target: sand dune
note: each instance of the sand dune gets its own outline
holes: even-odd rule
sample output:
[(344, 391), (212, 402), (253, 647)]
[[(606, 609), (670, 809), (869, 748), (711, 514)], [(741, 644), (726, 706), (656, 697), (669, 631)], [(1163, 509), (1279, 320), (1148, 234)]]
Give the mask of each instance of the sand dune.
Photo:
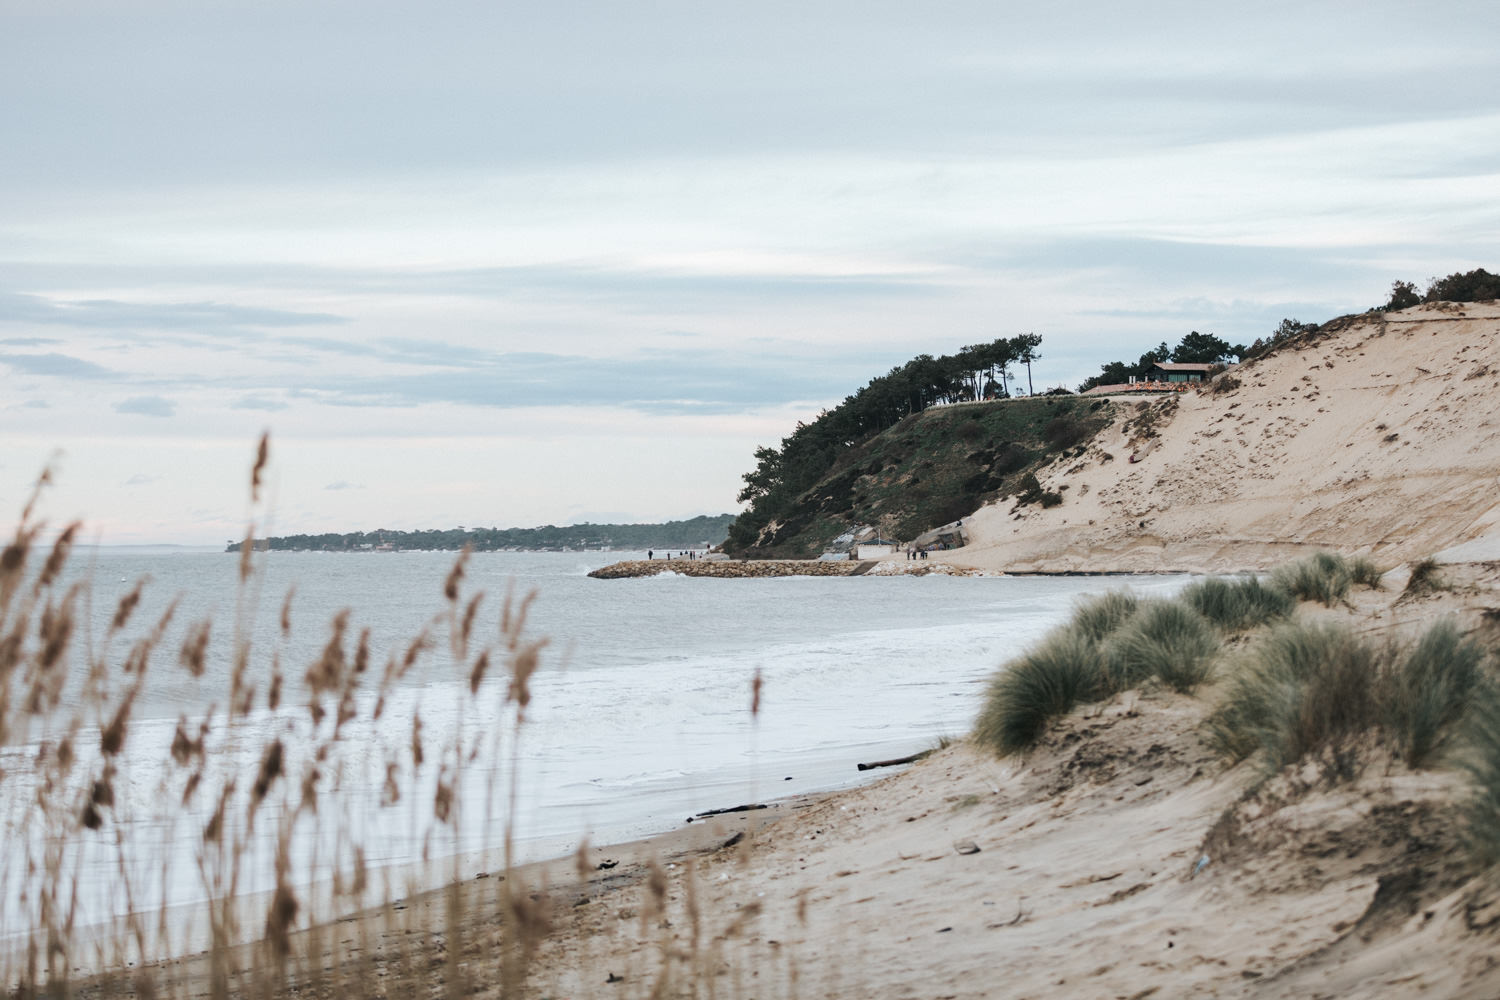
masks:
[[(1338, 322), (1307, 343), (1237, 367), (1216, 384), (1153, 403), (1136, 403), (1081, 457), (1060, 462), (1039, 477), (1046, 488), (1060, 491), (1065, 501), (1052, 509), (995, 504), (968, 519), (973, 545), (943, 557), (957, 565), (994, 571), (1226, 571), (1269, 568), (1319, 547), (1366, 555), (1389, 566), (1500, 535), (1500, 305), (1443, 303)], [(1159, 409), (1153, 433), (1141, 430), (1138, 407)]]

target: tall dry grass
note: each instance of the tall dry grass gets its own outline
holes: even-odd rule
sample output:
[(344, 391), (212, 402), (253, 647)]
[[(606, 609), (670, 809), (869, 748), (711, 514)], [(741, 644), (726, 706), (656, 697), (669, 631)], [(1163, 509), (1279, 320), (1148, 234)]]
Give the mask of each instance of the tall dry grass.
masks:
[[(549, 643), (527, 631), (535, 593), (494, 599), (466, 588), (467, 551), (434, 592), (436, 610), (417, 634), (381, 651), (346, 609), (329, 620), (321, 652), (308, 664), (289, 662), (296, 594), (281, 597), (276, 640), (255, 642), (266, 554), (256, 548), (269, 448), (263, 437), (250, 469), (250, 515), (237, 563), (238, 595), (233, 621), (191, 621), (169, 645), (177, 602), (147, 623), (136, 622), (150, 583), (141, 579), (119, 600), (102, 635), (88, 627), (91, 590), (87, 575), (67, 571), (81, 525), (67, 525), (45, 546), (47, 526), (37, 512), (53, 472), (42, 473), (0, 558), (0, 800), (12, 803), (0, 861), (0, 977), (14, 996), (131, 995), (150, 997), (470, 995), (482, 985), (512, 996), (537, 989), (537, 959), (557, 915), (547, 885), (530, 883), (516, 864), (512, 820), (523, 775), (518, 770), (533, 682)], [(417, 884), (371, 863), (363, 830), (343, 805), (346, 794), (378, 794), (386, 822), (420, 835), (423, 876), (445, 884), (439, 918), (416, 917), (404, 901)], [(216, 654), (228, 658), (227, 685), (199, 717), (182, 716), (159, 755), (140, 743), (138, 714), (150, 677), (176, 670), (199, 682)], [(402, 685), (447, 671), (466, 693), (440, 732), (425, 723), (422, 702), (397, 719)], [(482, 881), (464, 881), (458, 867), (460, 829), (474, 816), (502, 842), (503, 870)], [(186, 864), (203, 898), (188, 917), (160, 905)], [(89, 899), (106, 898), (116, 911), (108, 921), (86, 928)], [(718, 967), (702, 955), (685, 977), (690, 990)], [(665, 984), (680, 957), (663, 944), (658, 975)], [(507, 725), (479, 724), (492, 717), (498, 699)], [(300, 706), (285, 700), (294, 688), (304, 694)], [(591, 874), (580, 850), (578, 876)], [(646, 895), (661, 896), (654, 878)]]

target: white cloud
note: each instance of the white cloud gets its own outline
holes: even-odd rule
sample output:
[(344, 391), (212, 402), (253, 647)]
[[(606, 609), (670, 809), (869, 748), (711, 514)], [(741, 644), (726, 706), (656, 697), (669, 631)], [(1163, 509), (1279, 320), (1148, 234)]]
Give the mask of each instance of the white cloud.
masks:
[(167, 418), (175, 415), (175, 404), (171, 401), (160, 396), (136, 396), (116, 403), (113, 408), (117, 413), (140, 415), (161, 418)]

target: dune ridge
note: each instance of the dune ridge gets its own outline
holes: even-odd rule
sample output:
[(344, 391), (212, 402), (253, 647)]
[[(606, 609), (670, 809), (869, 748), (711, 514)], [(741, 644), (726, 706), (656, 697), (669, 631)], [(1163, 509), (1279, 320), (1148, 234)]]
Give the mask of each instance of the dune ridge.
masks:
[[(1500, 433), (1495, 400), (1500, 394), (1500, 304), (1434, 303), (1397, 312), (1367, 314), (1325, 324), (1314, 336), (1232, 369), (1203, 388), (1137, 404), (1098, 436), (1083, 456), (1055, 463), (1038, 477), (1044, 488), (1060, 492), (1065, 502), (1050, 509), (995, 503), (969, 517), (970, 546), (940, 556), (955, 565), (990, 571), (1209, 572), (1264, 570), (1322, 547), (1361, 554), (1387, 566), (1423, 558), (1457, 545), (1500, 537)], [(1154, 417), (1152, 428), (1142, 430), (1142, 407)], [(1500, 554), (1500, 539), (1477, 552)]]

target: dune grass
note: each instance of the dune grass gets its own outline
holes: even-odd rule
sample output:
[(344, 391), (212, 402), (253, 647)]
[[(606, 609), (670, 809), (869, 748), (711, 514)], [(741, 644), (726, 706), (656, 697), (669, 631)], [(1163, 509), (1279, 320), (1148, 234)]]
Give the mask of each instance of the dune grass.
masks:
[[(1386, 730), (1402, 732), (1402, 755), (1413, 761), (1423, 761), (1438, 741), (1437, 730), (1451, 723), (1451, 696), (1445, 691), (1464, 689), (1470, 672), (1451, 657), (1461, 646), (1435, 634), (1396, 669), (1380, 665), (1381, 653), (1342, 633), (1288, 623), (1299, 600), (1314, 600), (1331, 607), (1344, 600), (1352, 586), (1379, 587), (1380, 572), (1369, 560), (1322, 551), (1277, 569), (1266, 582), (1253, 576), (1194, 580), (1174, 600), (1144, 600), (1127, 591), (1112, 591), (1080, 603), (1067, 623), (1047, 635), (1040, 644), (1004, 665), (992, 681), (973, 737), (1002, 755), (1024, 751), (1039, 739), (1049, 722), (1080, 704), (1154, 681), (1188, 694), (1213, 678), (1225, 638), (1277, 626), (1256, 648), (1255, 659), (1232, 680), (1232, 695), (1210, 718), (1210, 739), (1224, 757), (1237, 760), (1261, 751), (1275, 766), (1369, 728), (1372, 699), (1378, 697)], [(1368, 686), (1377, 675), (1388, 689), (1408, 685), (1403, 696)], [(1450, 664), (1452, 677), (1437, 664)]]
[(1214, 659), (1220, 649), (1220, 640), (1210, 622), (1185, 602), (1160, 600), (1142, 603), (1135, 614), (1105, 640), (1100, 651), (1110, 691), (1127, 690), (1153, 677), (1182, 693), (1189, 693), (1210, 678)]
[(1318, 553), (1277, 569), (1273, 576), (1273, 584), (1300, 600), (1316, 601), (1330, 607), (1342, 600), (1347, 593), (1352, 580), (1343, 559), (1331, 553)]
[(1411, 768), (1427, 766), (1451, 734), (1482, 677), (1483, 649), (1461, 636), (1453, 622), (1438, 623), (1407, 649), (1367, 640), (1341, 625), (1293, 622), (1276, 627), (1241, 656), (1226, 694), (1204, 725), (1209, 745), (1231, 763), (1256, 756), (1267, 773), (1324, 754), (1351, 763), (1352, 745), (1370, 738), (1385, 744)]
[(1065, 627), (1050, 634), (1038, 645), (1014, 660), (992, 678), (973, 735), (976, 741), (1004, 756), (1030, 748), (1040, 737), (1051, 720), (1070, 711), (1076, 704), (1097, 698), (1104, 689), (1097, 645), (1078, 629)]
[(1346, 558), (1346, 564), (1352, 584), (1374, 590), (1380, 590), (1382, 586), (1381, 580), (1383, 573), (1372, 561), (1365, 557)]
[(1484, 678), (1485, 650), (1471, 639), (1464, 637), (1454, 622), (1448, 619), (1429, 628), (1412, 648), (1398, 659), (1383, 684), (1384, 724), (1396, 741), (1404, 761), (1413, 768), (1427, 765), (1470, 704)]
[(1209, 745), (1225, 759), (1239, 761), (1260, 753), (1267, 769), (1273, 771), (1373, 726), (1379, 718), (1373, 688), (1379, 669), (1377, 650), (1340, 626), (1296, 622), (1277, 626), (1241, 658), (1226, 695), (1205, 724)]
[(1381, 572), (1365, 557), (1346, 557), (1340, 554), (1322, 551), (1278, 568), (1272, 575), (1272, 585), (1289, 593), (1299, 600), (1315, 601), (1331, 608), (1345, 599), (1352, 585), (1356, 585), (1379, 589)]
[(1079, 602), (1070, 621), (1072, 626), (1091, 642), (1103, 641), (1135, 613), (1139, 605), (1138, 596), (1127, 590), (1116, 590)]
[(1106, 697), (1154, 679), (1187, 694), (1209, 677), (1220, 643), (1212, 626), (1194, 610), (1176, 601), (1142, 600), (1126, 591), (1116, 591), (1081, 601), (1068, 622), (1050, 632), (1039, 643), (1002, 667), (992, 679), (972, 735), (977, 742), (1003, 756), (1021, 752), (1036, 744), (1052, 720), (1072, 710), (1076, 705)]
[(1500, 863), (1500, 685), (1487, 679), (1474, 689), (1469, 709), (1463, 717), (1458, 751), (1453, 756), (1455, 763), (1468, 777), (1469, 791), (1464, 803), (1466, 838), (1471, 856), (1482, 866), (1490, 867)]
[(1450, 589), (1449, 585), (1443, 578), (1439, 570), (1439, 565), (1436, 560), (1429, 557), (1414, 563), (1402, 596), (1418, 597), (1444, 590)]
[(1264, 583), (1257, 577), (1247, 576), (1231, 579), (1212, 577), (1189, 584), (1179, 595), (1180, 600), (1225, 632), (1234, 633), (1269, 625), (1289, 617), (1295, 609), (1296, 599), (1287, 589)]

